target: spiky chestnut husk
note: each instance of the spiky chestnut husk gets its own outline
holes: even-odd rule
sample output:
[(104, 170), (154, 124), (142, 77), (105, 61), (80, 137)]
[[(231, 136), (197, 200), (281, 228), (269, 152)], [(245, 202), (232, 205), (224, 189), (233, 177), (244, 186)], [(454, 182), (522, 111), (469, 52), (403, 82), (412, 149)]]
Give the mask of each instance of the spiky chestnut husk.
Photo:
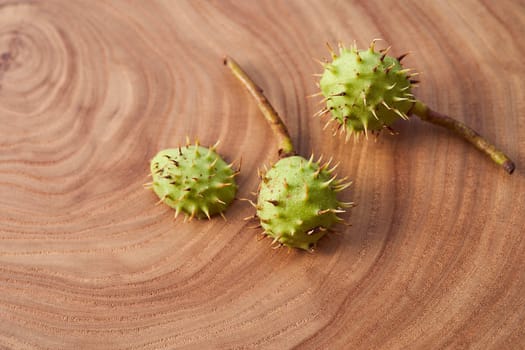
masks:
[(403, 69), (398, 59), (387, 55), (387, 50), (376, 52), (373, 41), (368, 50), (359, 50), (355, 47), (348, 49), (340, 45), (339, 56), (332, 51), (332, 62), (323, 64), (324, 68), (319, 84), (322, 94), (325, 98), (326, 108), (322, 110), (320, 114), (331, 112), (332, 118), (346, 128), (342, 130), (348, 132), (347, 136), (356, 133), (371, 131), (379, 131), (401, 118), (408, 119), (407, 115), (414, 102), (411, 92), (411, 85), (409, 69)]
[(215, 151), (215, 147), (208, 148), (197, 145), (187, 145), (183, 147), (162, 150), (152, 159), (150, 167), (153, 180), (150, 186), (160, 199), (159, 203), (163, 202), (175, 210), (175, 218), (181, 212), (186, 213), (189, 218), (209, 218), (215, 214), (221, 214), (235, 198), (237, 187), (235, 180), (236, 172), (232, 169), (232, 165), (225, 162)]
[(336, 214), (346, 211), (341, 208), (353, 206), (353, 203), (344, 203), (337, 200), (337, 192), (347, 188), (351, 183), (344, 183), (346, 178), (337, 180), (333, 172), (337, 165), (328, 170), (330, 161), (322, 165), (313, 161), (313, 156), (308, 160), (295, 154), (290, 136), (285, 125), (261, 90), (231, 57), (225, 57), (224, 63), (255, 99), (262, 113), (272, 128), (279, 141), (279, 155), (281, 159), (271, 167), (269, 171), (262, 175), (257, 195), (257, 204), (252, 203), (256, 209), (256, 215), (252, 218), (259, 218), (261, 227), (265, 230), (264, 234), (272, 238), (274, 243), (279, 242), (279, 246), (309, 250), (314, 248), (319, 239), (323, 237), (335, 223), (342, 221)]
[(350, 204), (338, 201), (337, 196), (338, 192), (350, 185), (350, 183), (343, 184), (341, 180), (337, 181), (332, 169), (328, 170), (329, 163), (322, 166), (318, 163), (313, 161), (313, 157), (308, 160), (299, 156), (291, 156), (280, 160), (272, 166), (270, 170), (263, 175), (258, 195), (256, 214), (260, 221), (265, 234), (273, 238), (273, 243), (278, 242), (284, 246), (309, 250), (314, 248), (319, 239), (323, 237), (334, 224), (343, 221), (336, 214), (344, 212), (344, 207)]
[(346, 141), (353, 134), (357, 139), (363, 131), (367, 135), (369, 130), (377, 135), (385, 127), (392, 133), (391, 124), (399, 118), (408, 119), (408, 115), (416, 115), (422, 120), (445, 128), (452, 131), (470, 143), (488, 156), (510, 174), (515, 170), (515, 164), (510, 158), (470, 127), (459, 121), (431, 109), (412, 95), (411, 88), (419, 81), (411, 79), (419, 73), (409, 73), (410, 69), (403, 69), (400, 63), (405, 54), (395, 58), (387, 55), (388, 49), (376, 52), (374, 48), (375, 39), (367, 50), (358, 50), (355, 45), (352, 49), (347, 49), (340, 43), (338, 56), (328, 44), (333, 60), (329, 63), (321, 63), (325, 69), (318, 84), (327, 106), (315, 114), (320, 116), (330, 113), (331, 117), (325, 127), (333, 120), (338, 121), (340, 133), (347, 132)]

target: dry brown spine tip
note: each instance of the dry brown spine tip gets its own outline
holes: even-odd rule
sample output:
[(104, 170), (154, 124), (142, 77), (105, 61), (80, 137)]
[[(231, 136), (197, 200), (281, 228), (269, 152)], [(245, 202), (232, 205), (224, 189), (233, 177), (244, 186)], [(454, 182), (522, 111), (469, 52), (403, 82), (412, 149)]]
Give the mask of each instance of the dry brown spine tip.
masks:
[(410, 52), (407, 52), (397, 57), (397, 59), (400, 63)]

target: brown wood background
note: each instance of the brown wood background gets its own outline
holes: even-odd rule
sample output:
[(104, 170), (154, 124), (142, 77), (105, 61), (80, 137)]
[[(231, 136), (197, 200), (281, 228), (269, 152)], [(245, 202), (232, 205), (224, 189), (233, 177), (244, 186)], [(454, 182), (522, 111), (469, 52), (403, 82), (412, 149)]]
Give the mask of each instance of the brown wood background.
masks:
[[(134, 1), (63, 1), (1, 1), (0, 15), (0, 347), (8, 349), (160, 349), (189, 348), (282, 349), (295, 347), (309, 349), (525, 349), (525, 98), (525, 41), (525, 5), (523, 1)], [(224, 53), (234, 56), (263, 88), (288, 125), (299, 153), (332, 155), (341, 163), (339, 174), (354, 178), (354, 186), (342, 198), (360, 203), (346, 218), (354, 225), (322, 241), (316, 253), (269, 249), (270, 240), (257, 241), (257, 234), (243, 218), (253, 213), (249, 203), (236, 201), (227, 213), (228, 220), (174, 222), (170, 208), (155, 205), (155, 195), (143, 189), (150, 158), (160, 149), (177, 145), (188, 135), (209, 144), (222, 140), (219, 150), (229, 162), (242, 157), (243, 171), (239, 178), (240, 197), (248, 197), (258, 184), (256, 168), (276, 160), (276, 145), (269, 129), (251, 98), (220, 62)], [(313, 59), (328, 56), (324, 42), (355, 41), (362, 47), (378, 36), (397, 54), (412, 51), (405, 64), (423, 73), (416, 95), (432, 107), (468, 123), (504, 150), (517, 162), (517, 171), (511, 177), (467, 144), (443, 130), (416, 120), (397, 123), (398, 136), (383, 135), (377, 142), (345, 143), (321, 130), (322, 121), (312, 118), (319, 100), (304, 97), (316, 92), (314, 76), (321, 69)]]

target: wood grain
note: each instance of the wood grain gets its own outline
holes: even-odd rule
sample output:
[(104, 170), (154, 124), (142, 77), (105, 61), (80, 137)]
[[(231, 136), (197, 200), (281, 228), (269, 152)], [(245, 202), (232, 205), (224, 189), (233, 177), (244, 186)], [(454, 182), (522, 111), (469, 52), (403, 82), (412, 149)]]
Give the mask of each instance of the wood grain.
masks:
[[(525, 55), (525, 4), (521, 1), (299, 1), (11, 1), (0, 2), (0, 348), (13, 349), (156, 349), (191, 348), (280, 349), (297, 347), (307, 349), (525, 349), (525, 175), (525, 78), (522, 59)], [(354, 178), (354, 186), (342, 196), (359, 204), (347, 218), (354, 225), (324, 240), (315, 254), (270, 249), (268, 240), (257, 241), (257, 234), (243, 218), (253, 213), (247, 202), (238, 201), (227, 211), (228, 220), (181, 222), (168, 207), (154, 206), (156, 196), (142, 189), (150, 158), (159, 150), (183, 142), (187, 134), (209, 144), (222, 140), (219, 150), (228, 161), (243, 159), (239, 197), (248, 197), (258, 184), (256, 168), (276, 160), (277, 145), (252, 99), (220, 63), (225, 53), (234, 56), (255, 79), (287, 123), (299, 153), (332, 155), (341, 164), (339, 174)], [(322, 122), (312, 118), (319, 100), (305, 98), (316, 91), (313, 74), (320, 71), (313, 58), (327, 56), (324, 42), (355, 41), (362, 47), (378, 36), (397, 54), (412, 51), (405, 64), (423, 72), (416, 96), (433, 108), (468, 123), (510, 155), (517, 162), (517, 171), (510, 177), (467, 144), (443, 130), (416, 120), (396, 124), (397, 136), (384, 135), (376, 142), (344, 143), (321, 130)]]

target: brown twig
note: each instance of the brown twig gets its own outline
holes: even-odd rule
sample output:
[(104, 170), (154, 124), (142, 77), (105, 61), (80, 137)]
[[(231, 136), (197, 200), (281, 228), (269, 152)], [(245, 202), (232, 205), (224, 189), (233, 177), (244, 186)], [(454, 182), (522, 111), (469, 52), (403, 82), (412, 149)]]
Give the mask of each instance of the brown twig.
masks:
[(282, 158), (294, 155), (295, 154), (293, 145), (290, 136), (286, 127), (276, 111), (275, 110), (264, 95), (262, 89), (258, 87), (242, 68), (231, 58), (231, 57), (227, 56), (224, 59), (224, 64), (229, 67), (232, 72), (236, 77), (246, 88), (256, 100), (259, 107), (264, 116), (270, 124), (275, 134), (279, 139), (279, 156)]
[(515, 164), (507, 156), (470, 127), (454, 119), (433, 110), (420, 101), (416, 101), (410, 113), (417, 115), (421, 120), (438, 125), (454, 132), (472, 144), (478, 149), (490, 157), (497, 164), (501, 166), (511, 175), (515, 169)]

